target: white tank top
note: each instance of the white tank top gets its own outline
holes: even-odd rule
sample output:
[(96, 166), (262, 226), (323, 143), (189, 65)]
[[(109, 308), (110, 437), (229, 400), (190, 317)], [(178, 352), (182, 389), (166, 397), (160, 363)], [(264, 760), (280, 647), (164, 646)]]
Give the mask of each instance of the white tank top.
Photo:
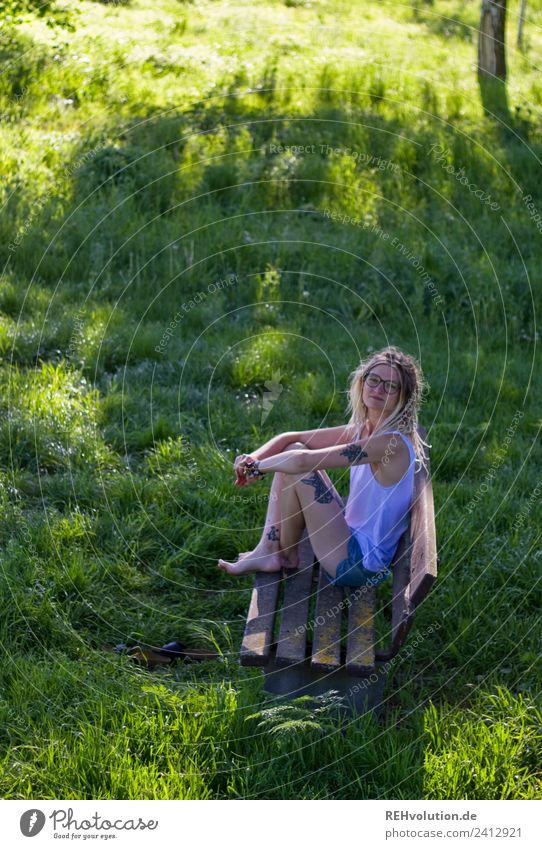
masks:
[(363, 556), (364, 567), (371, 571), (380, 571), (389, 566), (401, 536), (410, 525), (410, 508), (412, 503), (415, 466), (415, 453), (410, 439), (398, 431), (388, 431), (387, 434), (398, 434), (404, 441), (408, 447), (410, 459), (409, 467), (399, 482), (390, 486), (385, 486), (375, 479), (370, 463), (351, 465), (350, 470), (350, 488), (344, 515), (347, 523), (354, 533), (359, 543)]

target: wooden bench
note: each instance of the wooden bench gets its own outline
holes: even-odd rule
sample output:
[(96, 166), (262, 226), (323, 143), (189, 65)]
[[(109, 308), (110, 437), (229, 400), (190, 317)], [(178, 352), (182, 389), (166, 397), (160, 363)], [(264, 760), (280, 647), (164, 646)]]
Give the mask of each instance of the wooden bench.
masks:
[[(327, 581), (312, 550), (306, 529), (299, 544), (300, 565), (298, 570), (278, 573), (256, 573), (240, 655), (240, 665), (262, 667), (265, 674), (264, 690), (291, 698), (307, 694), (319, 695), (334, 688), (344, 697), (345, 707), (356, 713), (377, 708), (381, 701), (389, 662), (397, 654), (407, 638), (417, 606), (422, 602), (436, 579), (437, 561), (433, 497), (430, 474), (422, 468), (414, 476), (414, 495), (409, 528), (400, 539), (392, 563), (391, 631), (388, 648), (379, 650), (375, 648), (376, 587), (335, 587)], [(426, 431), (420, 426), (419, 433), (425, 438)], [(311, 599), (315, 610), (310, 618)], [(312, 631), (312, 640), (308, 639), (308, 631)]]

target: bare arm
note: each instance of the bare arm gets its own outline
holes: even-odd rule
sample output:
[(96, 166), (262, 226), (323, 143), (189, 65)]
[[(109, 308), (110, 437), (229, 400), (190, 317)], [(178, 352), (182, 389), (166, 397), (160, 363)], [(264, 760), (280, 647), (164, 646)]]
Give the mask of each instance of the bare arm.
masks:
[(256, 459), (262, 460), (282, 452), (289, 443), (297, 441), (303, 442), (307, 448), (312, 450), (325, 448), (346, 443), (353, 435), (353, 425), (344, 425), (336, 427), (325, 428), (296, 432), (285, 432), (274, 437), (250, 455)]
[(292, 442), (298, 441), (300, 434), (297, 432), (284, 432), (272, 438), (262, 446), (251, 453), (250, 456), (256, 459), (262, 460), (284, 452), (285, 446)]
[(320, 469), (342, 468), (365, 463), (389, 463), (397, 453), (407, 451), (402, 439), (398, 439), (396, 435), (388, 434), (371, 437), (332, 447), (315, 450), (298, 449), (286, 451), (271, 457), (262, 460), (257, 466), (261, 472), (271, 472), (280, 471), (292, 474), (306, 473)]
[(297, 450), (285, 450), (287, 445), (293, 442), (301, 441), (310, 451), (348, 443), (346, 442), (354, 436), (355, 426), (349, 424), (328, 428), (323, 428), (297, 432), (285, 432), (274, 437), (266, 443), (248, 455), (244, 454), (238, 456), (233, 464), (237, 475), (236, 486), (244, 486), (248, 481), (242, 469), (244, 460), (250, 458), (259, 461), (272, 457), (276, 457), (280, 454), (282, 458), (279, 462), (280, 468), (274, 468), (273, 471), (285, 471), (292, 474), (291, 469), (296, 468), (298, 463)]
[(296, 441), (301, 441), (311, 450), (326, 448), (338, 445), (343, 445), (354, 439), (356, 427), (348, 424), (329, 428), (323, 428), (298, 432), (296, 436)]

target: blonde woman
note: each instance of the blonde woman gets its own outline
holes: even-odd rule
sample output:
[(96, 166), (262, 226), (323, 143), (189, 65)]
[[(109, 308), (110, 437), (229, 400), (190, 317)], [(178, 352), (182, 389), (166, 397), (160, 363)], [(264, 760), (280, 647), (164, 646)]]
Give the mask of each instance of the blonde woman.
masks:
[[(421, 369), (414, 358), (390, 345), (359, 364), (350, 376), (348, 411), (351, 415), (347, 425), (278, 435), (249, 455), (243, 454), (235, 459), (236, 486), (252, 485), (268, 473), (274, 473), (266, 519), (261, 539), (253, 551), (240, 553), (237, 562), (218, 560), (218, 566), (229, 574), (238, 575), (253, 571), (272, 572), (299, 567), (297, 545), (306, 526), (313, 550), (330, 582), (337, 586), (377, 585), (391, 574), (389, 567), (400, 536), (408, 526), (415, 468), (425, 462), (424, 445), (417, 431), (417, 414), (424, 386)], [(346, 507), (325, 470), (350, 467), (350, 487)]]

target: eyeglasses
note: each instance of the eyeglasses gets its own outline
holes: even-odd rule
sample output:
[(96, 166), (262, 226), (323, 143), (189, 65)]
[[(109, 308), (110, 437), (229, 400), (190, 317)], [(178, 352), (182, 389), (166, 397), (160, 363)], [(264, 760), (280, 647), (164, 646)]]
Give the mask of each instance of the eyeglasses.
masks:
[(388, 380), (384, 380), (379, 377), (375, 374), (370, 373), (365, 379), (365, 382), (369, 387), (374, 389), (378, 387), (382, 383), (385, 391), (389, 394), (394, 394), (398, 392), (400, 388), (400, 384), (394, 381)]

